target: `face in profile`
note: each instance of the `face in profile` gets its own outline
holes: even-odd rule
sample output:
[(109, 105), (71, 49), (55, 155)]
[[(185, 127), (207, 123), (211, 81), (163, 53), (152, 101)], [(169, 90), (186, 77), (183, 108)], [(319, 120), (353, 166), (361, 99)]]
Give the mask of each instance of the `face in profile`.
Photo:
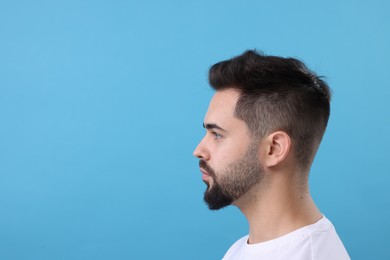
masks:
[(246, 125), (244, 121), (237, 119), (234, 115), (235, 106), (240, 94), (236, 90), (227, 89), (229, 90), (217, 91), (210, 103), (204, 122), (204, 126), (206, 130), (206, 134), (195, 150), (194, 155), (200, 159), (199, 165), (202, 173), (202, 179), (206, 183), (207, 187), (204, 195), (204, 199), (210, 209), (217, 210), (229, 205), (233, 203), (244, 195), (254, 186), (261, 181), (263, 175), (263, 169), (259, 160), (259, 142), (251, 139)]

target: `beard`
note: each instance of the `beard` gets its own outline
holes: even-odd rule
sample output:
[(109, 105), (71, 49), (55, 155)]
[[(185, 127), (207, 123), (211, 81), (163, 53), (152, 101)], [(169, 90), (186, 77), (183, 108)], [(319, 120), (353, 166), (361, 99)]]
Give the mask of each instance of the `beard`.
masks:
[(225, 169), (220, 172), (216, 173), (204, 160), (200, 160), (199, 164), (210, 176), (213, 180), (212, 186), (206, 181), (207, 188), (204, 194), (204, 199), (210, 210), (218, 210), (232, 204), (233, 202), (241, 197), (262, 180), (264, 175), (264, 170), (258, 158), (258, 143), (252, 143), (243, 157), (228, 165)]

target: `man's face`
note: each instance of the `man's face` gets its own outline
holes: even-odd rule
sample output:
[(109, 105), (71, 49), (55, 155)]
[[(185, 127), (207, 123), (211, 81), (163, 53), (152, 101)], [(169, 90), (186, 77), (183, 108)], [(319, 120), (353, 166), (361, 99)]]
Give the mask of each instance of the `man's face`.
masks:
[(258, 152), (259, 143), (252, 140), (244, 121), (238, 119), (234, 116), (235, 106), (239, 97), (239, 92), (231, 89), (216, 92), (211, 101), (204, 120), (204, 126), (206, 129), (206, 134), (195, 150), (194, 155), (200, 159), (200, 166), (203, 181), (207, 184), (207, 188), (205, 192), (204, 198), (210, 209), (219, 209), (231, 204), (235, 201), (243, 196), (248, 190), (261, 181), (263, 174), (262, 167), (259, 160)]

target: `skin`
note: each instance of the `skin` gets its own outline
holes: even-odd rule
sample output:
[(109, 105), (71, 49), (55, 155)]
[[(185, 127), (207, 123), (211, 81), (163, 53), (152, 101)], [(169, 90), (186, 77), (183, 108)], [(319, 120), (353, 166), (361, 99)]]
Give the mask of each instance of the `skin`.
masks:
[[(295, 161), (290, 137), (283, 130), (272, 133), (258, 141), (258, 158), (263, 167), (265, 178), (232, 203), (239, 208), (248, 220), (249, 226), (249, 238), (248, 243), (253, 244), (267, 241), (282, 236), (302, 227), (312, 224), (321, 219), (322, 215), (313, 201), (309, 192), (307, 177), (308, 172), (302, 172)], [(250, 144), (254, 141), (244, 121), (237, 119), (234, 115), (235, 107), (240, 94), (237, 90), (229, 89), (215, 92), (204, 119), (204, 125), (206, 129), (206, 134), (194, 151), (194, 156), (205, 161), (217, 174), (226, 174), (226, 166), (237, 161), (244, 156)], [(203, 179), (211, 188), (215, 180), (201, 169)]]

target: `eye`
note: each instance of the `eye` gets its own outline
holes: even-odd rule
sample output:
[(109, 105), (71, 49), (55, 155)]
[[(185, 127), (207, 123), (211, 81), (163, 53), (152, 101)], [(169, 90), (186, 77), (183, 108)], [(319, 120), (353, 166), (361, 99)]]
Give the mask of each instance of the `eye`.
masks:
[(223, 136), (220, 134), (216, 132), (212, 132), (213, 136), (214, 134), (215, 139), (221, 139)]

